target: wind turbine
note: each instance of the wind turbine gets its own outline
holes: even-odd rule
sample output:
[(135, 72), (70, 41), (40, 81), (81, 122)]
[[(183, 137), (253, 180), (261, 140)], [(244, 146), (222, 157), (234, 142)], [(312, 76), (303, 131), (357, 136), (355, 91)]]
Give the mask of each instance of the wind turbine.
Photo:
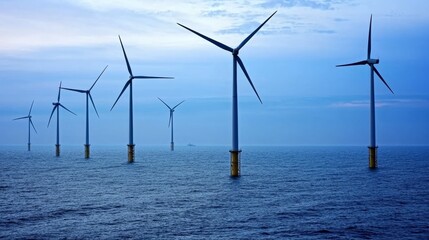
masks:
[(62, 89), (86, 94), (86, 142), (84, 146), (85, 146), (85, 158), (89, 158), (90, 157), (90, 153), (89, 134), (89, 107), (88, 100), (90, 99), (96, 113), (98, 117), (99, 117), (98, 113), (92, 98), (91, 93), (90, 93), (92, 89), (97, 82), (108, 66), (109, 65), (107, 65), (100, 74), (91, 87), (87, 90), (74, 89), (70, 88), (66, 88), (62, 87)]
[(170, 127), (171, 124), (171, 143), (170, 147), (171, 151), (174, 151), (174, 147), (173, 132), (173, 114), (175, 110), (176, 106), (177, 107), (184, 102), (184, 100), (179, 103), (172, 108), (161, 99), (158, 96), (158, 98), (163, 104), (168, 107), (170, 111), (169, 124), (168, 126)]
[(370, 18), (368, 41), (367, 58), (368, 59), (348, 64), (337, 65), (336, 67), (350, 66), (363, 65), (368, 65), (370, 68), (370, 135), (369, 156), (369, 168), (377, 168), (377, 150), (378, 146), (376, 144), (375, 121), (375, 108), (374, 85), (374, 71), (380, 79), (390, 91), (393, 95), (394, 93), (392, 90), (384, 79), (374, 65), (379, 63), (379, 59), (375, 59), (371, 58), (371, 36), (372, 18), (372, 14)]
[(60, 152), (59, 135), (59, 107), (61, 107), (73, 114), (76, 115), (76, 114), (68, 109), (60, 103), (60, 99), (61, 85), (62, 83), (60, 82), (59, 90), (58, 93), (57, 102), (53, 102), (52, 105), (54, 105), (53, 109), (50, 116), (48, 123), (48, 127), (49, 127), (51, 119), (53, 115), (55, 110), (57, 111), (57, 126), (56, 143), (56, 156), (58, 157), (60, 156)]
[(232, 149), (230, 150), (231, 158), (231, 176), (235, 177), (239, 176), (240, 172), (239, 166), (240, 166), (239, 162), (241, 150), (239, 149), (238, 138), (238, 113), (237, 90), (237, 63), (238, 63), (257, 96), (262, 105), (262, 102), (258, 94), (242, 61), (238, 55), (240, 50), (263, 26), (277, 11), (276, 11), (268, 18), (256, 29), (235, 48), (232, 48), (226, 45), (208, 37), (181, 24), (177, 23), (180, 26), (190, 31), (220, 48), (232, 53), (233, 59), (233, 74), (232, 97)]
[(134, 149), (135, 145), (133, 141), (133, 114), (132, 85), (132, 81), (135, 79), (172, 79), (172, 77), (166, 77), (144, 76), (134, 76), (131, 69), (125, 50), (121, 40), (120, 36), (118, 36), (120, 41), (124, 56), (129, 74), (130, 74), (128, 81), (125, 84), (123, 88), (118, 97), (114, 103), (110, 111), (113, 109), (119, 99), (126, 89), (129, 87), (129, 93), (130, 91), (129, 98), (129, 134), (128, 155), (128, 162), (130, 163), (134, 162), (134, 157), (135, 153)]
[(37, 133), (37, 131), (32, 121), (32, 118), (31, 113), (34, 102), (34, 99), (33, 101), (30, 108), (28, 115), (26, 116), (13, 119), (14, 120), (24, 119), (28, 118), (28, 151), (32, 150), (31, 149), (31, 145), (30, 136), (31, 136), (30, 131), (31, 133), (30, 129), (30, 125), (31, 125), (36, 133)]

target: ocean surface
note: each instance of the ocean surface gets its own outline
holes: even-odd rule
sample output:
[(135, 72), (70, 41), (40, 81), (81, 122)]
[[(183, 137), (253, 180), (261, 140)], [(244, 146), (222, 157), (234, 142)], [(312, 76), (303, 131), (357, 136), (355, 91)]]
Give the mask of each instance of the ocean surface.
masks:
[(176, 151), (170, 152), (168, 147), (154, 147), (136, 146), (136, 160), (134, 164), (127, 164), (127, 146), (92, 146), (91, 160), (83, 159), (83, 146), (62, 146), (62, 155), (58, 158), (54, 156), (54, 146), (33, 146), (31, 153), (24, 146), (0, 146), (0, 239), (122, 239), (126, 238), (151, 239), (429, 239), (429, 147), (378, 147), (379, 167), (376, 171), (368, 169), (368, 149), (363, 147), (243, 147), (241, 158), (242, 174), (240, 178), (229, 178), (229, 147), (176, 147)]

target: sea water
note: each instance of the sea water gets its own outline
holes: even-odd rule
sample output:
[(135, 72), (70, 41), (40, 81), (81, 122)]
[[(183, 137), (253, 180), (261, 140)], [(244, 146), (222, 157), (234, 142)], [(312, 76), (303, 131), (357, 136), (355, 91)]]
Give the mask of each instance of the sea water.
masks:
[(126, 238), (149, 239), (370, 239), (429, 239), (429, 147), (382, 147), (378, 148), (379, 166), (377, 170), (368, 170), (368, 150), (365, 146), (357, 147), (243, 147), (241, 158), (242, 177), (231, 179), (228, 147), (176, 147), (176, 151), (171, 152), (168, 147), (137, 146), (135, 163), (127, 164), (127, 146), (92, 146), (91, 159), (84, 159), (84, 146), (62, 146), (61, 157), (55, 157), (55, 146), (32, 146), (32, 152), (26, 151), (26, 146), (0, 146), (0, 238), (11, 239), (21, 238), (44, 239), (72, 238), (101, 239), (121, 239)]

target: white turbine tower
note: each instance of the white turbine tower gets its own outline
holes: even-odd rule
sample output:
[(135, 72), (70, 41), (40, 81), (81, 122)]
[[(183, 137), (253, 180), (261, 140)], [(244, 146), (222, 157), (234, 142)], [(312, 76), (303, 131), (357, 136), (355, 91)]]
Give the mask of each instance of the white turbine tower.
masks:
[(134, 157), (135, 153), (134, 149), (135, 145), (133, 141), (133, 100), (132, 95), (133, 97), (132, 85), (132, 81), (135, 79), (172, 79), (172, 77), (165, 77), (143, 76), (134, 76), (131, 69), (125, 50), (121, 40), (120, 35), (119, 38), (123, 52), (127, 67), (128, 71), (130, 75), (128, 80), (125, 84), (123, 88), (115, 102), (110, 110), (111, 111), (114, 107), (121, 96), (128, 87), (129, 87), (129, 93), (130, 91), (129, 98), (129, 134), (128, 155), (128, 162), (130, 163), (134, 162)]
[(184, 102), (184, 100), (179, 103), (172, 108), (166, 103), (161, 99), (158, 97), (159, 100), (170, 110), (169, 125), (168, 124), (169, 128), (171, 126), (171, 143), (170, 147), (171, 151), (174, 151), (174, 146), (173, 129), (173, 114), (175, 110), (176, 106), (177, 107)]
[(277, 11), (268, 18), (255, 30), (246, 38), (235, 48), (232, 48), (224, 44), (210, 38), (183, 25), (179, 23), (176, 23), (180, 26), (190, 31), (220, 48), (232, 53), (233, 59), (233, 71), (232, 94), (232, 149), (230, 150), (231, 158), (231, 176), (236, 177), (240, 175), (239, 163), (241, 150), (239, 149), (238, 138), (238, 111), (237, 88), (237, 63), (238, 63), (249, 82), (257, 96), (260, 102), (262, 102), (248, 74), (242, 61), (238, 55), (240, 50), (263, 26)]
[(369, 156), (369, 168), (377, 168), (377, 149), (376, 140), (375, 119), (375, 108), (374, 85), (374, 71), (380, 79), (393, 94), (392, 90), (384, 79), (374, 65), (379, 63), (379, 59), (371, 59), (371, 36), (372, 18), (371, 14), (370, 20), (368, 40), (367, 59), (365, 60), (348, 64), (337, 65), (337, 67), (349, 66), (364, 65), (368, 65), (370, 68), (370, 135)]
[(34, 102), (34, 99), (33, 101), (30, 108), (28, 115), (26, 116), (13, 119), (13, 120), (28, 119), (28, 151), (32, 150), (31, 149), (31, 140), (30, 142), (31, 136), (31, 132), (30, 125), (31, 125), (36, 133), (37, 133), (37, 131), (32, 121), (32, 118), (31, 113)]
[(51, 119), (55, 110), (57, 111), (57, 125), (56, 142), (56, 156), (58, 157), (60, 156), (60, 152), (59, 133), (59, 107), (65, 108), (64, 109), (73, 114), (76, 115), (76, 114), (68, 109), (60, 103), (61, 81), (60, 84), (58, 93), (57, 102), (52, 103), (54, 106), (49, 119), (48, 123), (48, 127), (49, 127)]
[(89, 100), (90, 100), (98, 117), (99, 117), (97, 110), (94, 103), (93, 99), (91, 95), (91, 91), (92, 89), (100, 78), (108, 66), (109, 65), (107, 65), (100, 74), (93, 84), (88, 90), (74, 89), (70, 88), (66, 88), (62, 87), (62, 89), (76, 92), (81, 93), (85, 93), (86, 97), (86, 141), (84, 146), (85, 148), (85, 158), (89, 158), (90, 157), (90, 153), (89, 134)]

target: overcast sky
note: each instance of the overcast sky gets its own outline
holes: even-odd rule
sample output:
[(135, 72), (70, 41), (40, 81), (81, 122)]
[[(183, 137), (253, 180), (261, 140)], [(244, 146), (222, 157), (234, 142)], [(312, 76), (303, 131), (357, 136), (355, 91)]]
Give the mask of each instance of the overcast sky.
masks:
[[(178, 22), (234, 48), (277, 9), (277, 14), (241, 49), (240, 55), (263, 102), (261, 105), (242, 72), (238, 70), (239, 122), (240, 145), (369, 145), (369, 66), (337, 68), (334, 65), (366, 59), (369, 18), (373, 13), (372, 58), (380, 58), (378, 69), (395, 93), (391, 94), (379, 79), (375, 78), (377, 145), (429, 145), (429, 80), (427, 76), (429, 67), (429, 2), (424, 0), (399, 1), (379, 0), (264, 0), (244, 1), (198, 0), (180, 1), (170, 0), (148, 1), (78, 0), (62, 1), (46, 0), (22, 1), (0, 1), (0, 144), (27, 144), (27, 122), (11, 120), (26, 115), (34, 99), (32, 116), (39, 134), (32, 134), (32, 144), (55, 144), (55, 119), (47, 129), (52, 102), (56, 101), (60, 80), (64, 87), (84, 89), (89, 88), (105, 66), (110, 65), (91, 92), (101, 118), (90, 109), (91, 141), (92, 146), (105, 144), (126, 145), (128, 141), (128, 90), (111, 112), (110, 109), (129, 77), (118, 38), (120, 34), (134, 74), (139, 75), (174, 76), (173, 80), (138, 80), (133, 81), (134, 103), (134, 140), (136, 145), (169, 145), (168, 110), (156, 97), (163, 98), (170, 106), (186, 100), (175, 112), (175, 145), (231, 145), (232, 55), (178, 26)], [(84, 94), (62, 91), (61, 102), (78, 116), (60, 110), (61, 145), (85, 144), (85, 98)]]

